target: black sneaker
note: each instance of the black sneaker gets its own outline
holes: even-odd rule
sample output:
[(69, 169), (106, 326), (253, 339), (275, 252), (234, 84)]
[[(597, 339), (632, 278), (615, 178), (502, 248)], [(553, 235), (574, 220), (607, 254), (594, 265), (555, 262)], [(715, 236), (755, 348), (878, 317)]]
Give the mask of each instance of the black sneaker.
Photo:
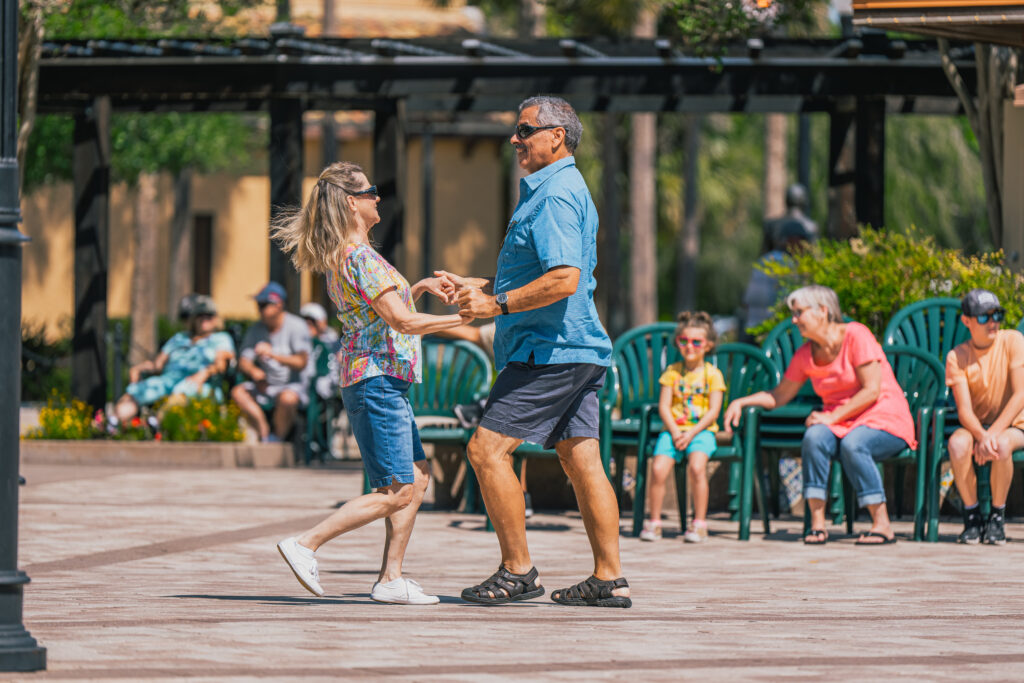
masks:
[(976, 508), (969, 511), (965, 511), (964, 524), (964, 530), (958, 537), (958, 542), (964, 544), (978, 544), (982, 538), (982, 522), (979, 510)]
[(1006, 540), (1003, 514), (994, 511), (990, 516), (984, 534), (984, 540), (986, 544), (1001, 545), (1006, 545)]

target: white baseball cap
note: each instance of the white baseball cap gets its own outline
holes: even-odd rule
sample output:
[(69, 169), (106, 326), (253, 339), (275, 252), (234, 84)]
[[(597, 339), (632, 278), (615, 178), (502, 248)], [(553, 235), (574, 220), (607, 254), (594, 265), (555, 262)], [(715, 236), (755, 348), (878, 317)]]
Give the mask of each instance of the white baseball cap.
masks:
[(302, 306), (300, 310), (300, 316), (320, 322), (327, 321), (327, 313), (323, 306), (313, 301)]

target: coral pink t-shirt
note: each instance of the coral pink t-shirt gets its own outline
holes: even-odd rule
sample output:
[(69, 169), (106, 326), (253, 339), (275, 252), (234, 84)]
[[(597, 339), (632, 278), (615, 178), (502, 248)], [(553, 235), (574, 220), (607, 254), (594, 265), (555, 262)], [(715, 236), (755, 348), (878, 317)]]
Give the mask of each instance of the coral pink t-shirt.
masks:
[(829, 426), (832, 432), (840, 439), (859, 425), (885, 431), (906, 441), (910, 448), (916, 448), (914, 421), (904, 394), (880, 345), (866, 326), (856, 322), (847, 323), (842, 346), (836, 358), (826, 365), (816, 365), (813, 361), (810, 342), (806, 343), (797, 350), (784, 375), (788, 379), (801, 385), (810, 377), (815, 392), (823, 401), (824, 411), (829, 412), (844, 404), (862, 388), (856, 374), (856, 368), (873, 361), (880, 361), (882, 375), (880, 393), (877, 401), (858, 414)]

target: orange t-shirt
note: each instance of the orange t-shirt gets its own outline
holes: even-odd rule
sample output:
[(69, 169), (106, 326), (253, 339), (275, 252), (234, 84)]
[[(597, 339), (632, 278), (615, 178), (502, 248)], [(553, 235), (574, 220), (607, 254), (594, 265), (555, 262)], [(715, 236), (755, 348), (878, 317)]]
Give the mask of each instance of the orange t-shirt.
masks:
[[(1015, 330), (999, 330), (993, 344), (982, 350), (975, 349), (969, 341), (959, 344), (948, 353), (946, 360), (946, 384), (951, 387), (965, 380), (969, 392), (974, 413), (982, 424), (989, 425), (996, 420), (1012, 396), (1012, 385), (1010, 381), (1010, 371), (1024, 366), (1024, 335)], [(1013, 427), (1024, 428), (1024, 410), (1011, 421)]]
[(813, 362), (810, 342), (805, 343), (797, 350), (785, 373), (786, 378), (801, 385), (810, 377), (815, 393), (822, 399), (825, 411), (830, 412), (845, 403), (862, 388), (856, 374), (856, 368), (874, 361), (880, 361), (882, 375), (880, 393), (876, 401), (858, 414), (828, 426), (837, 438), (842, 438), (856, 427), (863, 426), (885, 431), (905, 441), (910, 448), (916, 448), (915, 427), (906, 398), (880, 345), (866, 326), (856, 322), (847, 323), (841, 350), (833, 361), (825, 365), (818, 365)]

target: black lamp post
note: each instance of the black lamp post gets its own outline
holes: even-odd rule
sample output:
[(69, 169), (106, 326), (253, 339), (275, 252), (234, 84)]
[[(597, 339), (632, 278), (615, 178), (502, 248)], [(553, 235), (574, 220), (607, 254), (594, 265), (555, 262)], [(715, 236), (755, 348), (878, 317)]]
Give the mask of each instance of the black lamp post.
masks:
[(19, 478), (19, 414), (21, 335), (21, 244), (28, 239), (19, 232), (20, 210), (16, 148), (16, 125), (17, 31), (18, 11), (17, 0), (0, 0), (0, 293), (0, 349), (6, 349), (0, 356), (0, 671), (32, 671), (46, 668), (46, 650), (36, 642), (22, 624), (23, 587), (29, 580), (27, 575), (17, 569), (17, 550)]

